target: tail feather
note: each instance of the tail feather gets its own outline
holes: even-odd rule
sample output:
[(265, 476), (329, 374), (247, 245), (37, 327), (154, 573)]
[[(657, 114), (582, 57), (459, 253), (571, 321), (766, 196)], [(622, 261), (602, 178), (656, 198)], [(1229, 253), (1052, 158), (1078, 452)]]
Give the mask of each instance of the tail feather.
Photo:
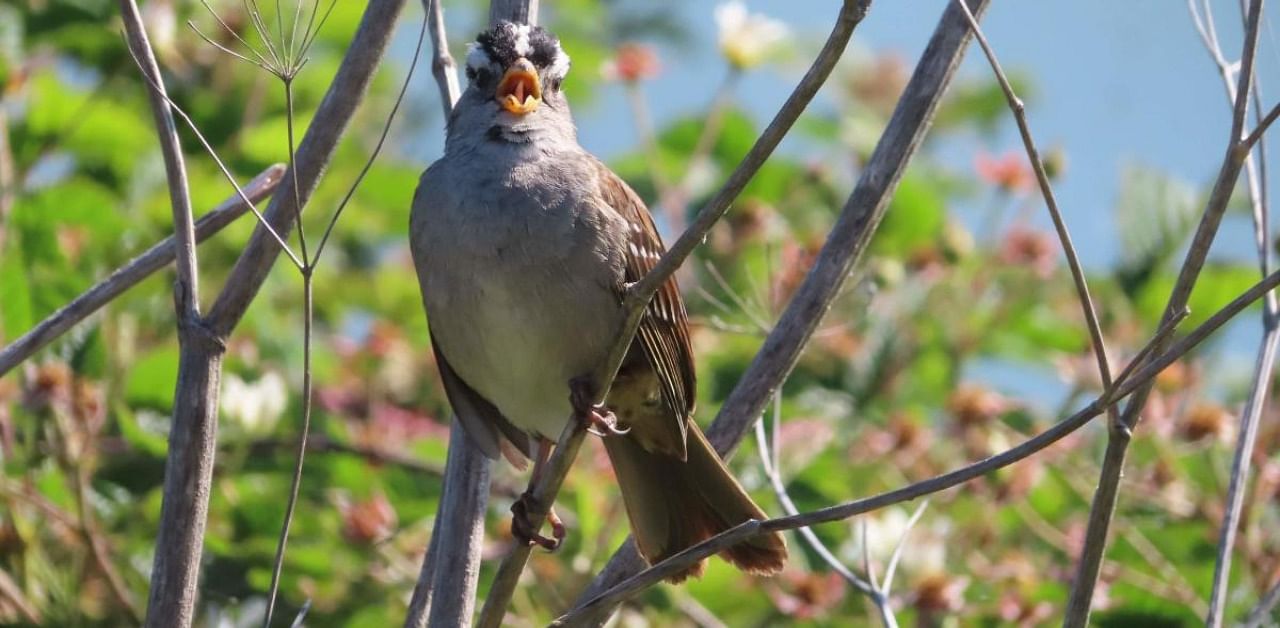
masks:
[[(749, 519), (765, 519), (765, 515), (728, 471), (696, 425), (689, 425), (687, 462), (673, 456), (647, 451), (635, 438), (617, 437), (603, 439), (621, 488), (625, 506), (640, 553), (651, 565)], [(750, 538), (723, 551), (721, 556), (744, 572), (769, 576), (780, 571), (787, 556), (785, 541), (779, 533), (768, 533)], [(684, 572), (670, 577), (671, 583), (702, 574), (703, 565), (701, 561)]]

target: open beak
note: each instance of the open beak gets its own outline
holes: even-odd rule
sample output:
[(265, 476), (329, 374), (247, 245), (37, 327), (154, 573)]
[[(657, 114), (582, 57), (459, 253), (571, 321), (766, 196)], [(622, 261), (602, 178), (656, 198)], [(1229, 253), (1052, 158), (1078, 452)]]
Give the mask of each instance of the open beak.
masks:
[(509, 112), (519, 115), (526, 114), (535, 110), (541, 102), (542, 96), (542, 90), (539, 78), (532, 64), (524, 58), (520, 58), (507, 70), (499, 84), (495, 96), (500, 105)]

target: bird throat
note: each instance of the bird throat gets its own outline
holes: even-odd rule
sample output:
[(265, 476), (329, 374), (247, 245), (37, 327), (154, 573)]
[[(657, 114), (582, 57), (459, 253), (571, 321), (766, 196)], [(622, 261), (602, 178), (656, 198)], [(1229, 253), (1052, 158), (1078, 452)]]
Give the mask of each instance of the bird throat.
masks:
[(488, 141), (520, 144), (531, 143), (534, 139), (534, 134), (531, 128), (507, 126), (500, 124), (494, 124), (486, 132), (485, 136)]

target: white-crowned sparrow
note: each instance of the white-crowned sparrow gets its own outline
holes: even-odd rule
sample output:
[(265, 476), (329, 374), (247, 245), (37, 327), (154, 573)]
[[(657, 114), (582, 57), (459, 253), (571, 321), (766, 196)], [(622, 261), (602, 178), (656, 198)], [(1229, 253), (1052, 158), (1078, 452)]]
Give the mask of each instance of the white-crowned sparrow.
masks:
[[(732, 477), (693, 420), (695, 379), (684, 306), (675, 279), (668, 280), (649, 306), (603, 409), (584, 407), (592, 392), (583, 382), (606, 356), (621, 319), (623, 286), (643, 278), (665, 251), (647, 208), (629, 186), (580, 146), (562, 87), (570, 62), (555, 36), (540, 27), (502, 23), (480, 34), (466, 57), (467, 86), (449, 119), (445, 155), (422, 174), (411, 216), (411, 243), (439, 369), (450, 403), (473, 442), (490, 457), (516, 450), (535, 459), (535, 476), (572, 412), (580, 416), (615, 416), (620, 429), (604, 438), (640, 553), (654, 563), (729, 527), (764, 514)], [(751, 573), (774, 573), (782, 567), (787, 550), (780, 534), (761, 535), (724, 551), (725, 559)], [(525, 540), (556, 544), (537, 535), (517, 512), (514, 528)], [(700, 573), (701, 563), (673, 580)]]

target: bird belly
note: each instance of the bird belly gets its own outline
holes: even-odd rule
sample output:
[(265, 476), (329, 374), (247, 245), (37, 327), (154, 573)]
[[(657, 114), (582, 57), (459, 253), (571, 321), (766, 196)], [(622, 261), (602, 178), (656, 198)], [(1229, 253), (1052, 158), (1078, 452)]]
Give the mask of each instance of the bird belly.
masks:
[[(540, 259), (527, 255), (489, 256), (483, 251), (472, 251), (470, 261), (459, 259), (465, 251), (449, 258), (436, 286), (449, 286), (442, 290), (427, 286), (428, 315), (435, 341), (459, 377), (499, 409), (512, 424), (531, 433), (556, 440), (571, 413), (568, 383), (572, 378), (590, 374), (610, 348), (620, 315), (619, 301), (604, 278), (589, 273), (567, 271), (568, 267), (584, 268), (562, 259)], [(456, 269), (451, 280), (442, 276)]]

